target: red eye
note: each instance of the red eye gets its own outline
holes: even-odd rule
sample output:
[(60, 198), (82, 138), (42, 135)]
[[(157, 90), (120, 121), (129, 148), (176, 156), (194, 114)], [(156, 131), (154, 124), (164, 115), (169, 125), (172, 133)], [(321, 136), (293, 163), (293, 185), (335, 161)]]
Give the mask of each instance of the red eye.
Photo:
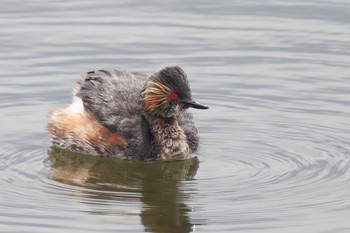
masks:
[(176, 93), (172, 93), (170, 96), (170, 98), (175, 100), (179, 98), (177, 94)]

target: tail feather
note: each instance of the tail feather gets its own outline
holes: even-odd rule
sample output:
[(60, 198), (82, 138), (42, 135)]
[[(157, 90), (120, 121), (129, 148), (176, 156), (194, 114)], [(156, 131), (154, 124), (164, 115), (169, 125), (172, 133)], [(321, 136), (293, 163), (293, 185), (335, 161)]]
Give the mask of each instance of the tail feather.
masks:
[(91, 154), (118, 155), (118, 151), (122, 151), (126, 144), (126, 140), (122, 135), (117, 132), (113, 132), (98, 123), (92, 114), (90, 113), (79, 111), (73, 111), (69, 107), (65, 109), (57, 109), (51, 113), (51, 118), (48, 125), (48, 131), (53, 140), (53, 144), (62, 148), (74, 151)]

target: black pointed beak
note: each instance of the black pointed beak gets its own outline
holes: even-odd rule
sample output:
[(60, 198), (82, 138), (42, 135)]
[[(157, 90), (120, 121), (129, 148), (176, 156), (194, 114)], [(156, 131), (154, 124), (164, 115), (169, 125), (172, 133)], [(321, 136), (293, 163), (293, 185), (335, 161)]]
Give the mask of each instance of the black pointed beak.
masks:
[(197, 109), (208, 109), (209, 107), (205, 105), (199, 103), (193, 100), (189, 100), (191, 101), (185, 101), (185, 104), (189, 107), (191, 107)]

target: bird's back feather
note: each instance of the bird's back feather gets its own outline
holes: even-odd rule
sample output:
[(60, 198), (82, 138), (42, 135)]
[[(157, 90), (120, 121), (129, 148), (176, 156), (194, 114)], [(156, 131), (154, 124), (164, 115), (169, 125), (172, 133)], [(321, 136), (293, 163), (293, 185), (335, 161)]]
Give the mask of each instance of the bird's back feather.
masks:
[[(78, 148), (88, 147), (94, 149), (99, 153), (99, 148), (101, 141), (96, 140), (91, 142), (79, 136), (79, 132), (83, 131), (89, 126), (98, 128), (99, 130), (94, 132), (96, 138), (96, 132), (102, 133), (108, 136), (105, 140), (106, 143), (114, 143), (119, 151), (111, 151), (110, 156), (124, 157), (144, 159), (152, 159), (152, 136), (149, 130), (147, 123), (142, 116), (143, 111), (140, 99), (140, 94), (143, 89), (150, 75), (143, 73), (132, 72), (132, 73), (115, 70), (112, 71), (101, 70), (88, 72), (78, 83), (73, 92), (73, 102), (71, 106), (66, 109), (56, 110), (52, 115), (49, 125), (49, 131), (56, 145), (59, 140), (57, 136), (61, 128), (66, 130), (66, 135), (75, 138), (74, 142), (79, 141), (79, 147), (75, 150), (85, 152)], [(198, 140), (197, 131), (192, 118), (192, 114), (187, 110), (178, 116), (179, 126), (184, 130), (191, 152), (195, 152), (198, 146)], [(75, 125), (64, 124), (64, 121), (75, 121)], [(83, 108), (76, 106), (79, 101), (83, 103)], [(70, 149), (68, 145), (64, 146), (60, 146)]]

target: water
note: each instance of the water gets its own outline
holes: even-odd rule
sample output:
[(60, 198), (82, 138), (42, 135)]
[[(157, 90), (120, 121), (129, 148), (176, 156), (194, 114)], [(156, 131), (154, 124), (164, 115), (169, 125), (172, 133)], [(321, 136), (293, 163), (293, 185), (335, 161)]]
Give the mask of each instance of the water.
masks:
[[(350, 231), (350, 147), (348, 142), (350, 133), (350, 60), (350, 4), (345, 0), (283, 1), (128, 1), (15, 1), (2, 0), (0, 14), (0, 103), (1, 111), (0, 152), (0, 232), (248, 232), (307, 232), (338, 233)], [(154, 72), (166, 66), (176, 64), (180, 66), (188, 73), (195, 98), (211, 108), (207, 111), (193, 111), (200, 132), (201, 142), (198, 157), (188, 161), (148, 163), (97, 158), (51, 149), (49, 139), (45, 131), (48, 111), (68, 104), (74, 82), (86, 71), (103, 68), (119, 68), (131, 71)]]

